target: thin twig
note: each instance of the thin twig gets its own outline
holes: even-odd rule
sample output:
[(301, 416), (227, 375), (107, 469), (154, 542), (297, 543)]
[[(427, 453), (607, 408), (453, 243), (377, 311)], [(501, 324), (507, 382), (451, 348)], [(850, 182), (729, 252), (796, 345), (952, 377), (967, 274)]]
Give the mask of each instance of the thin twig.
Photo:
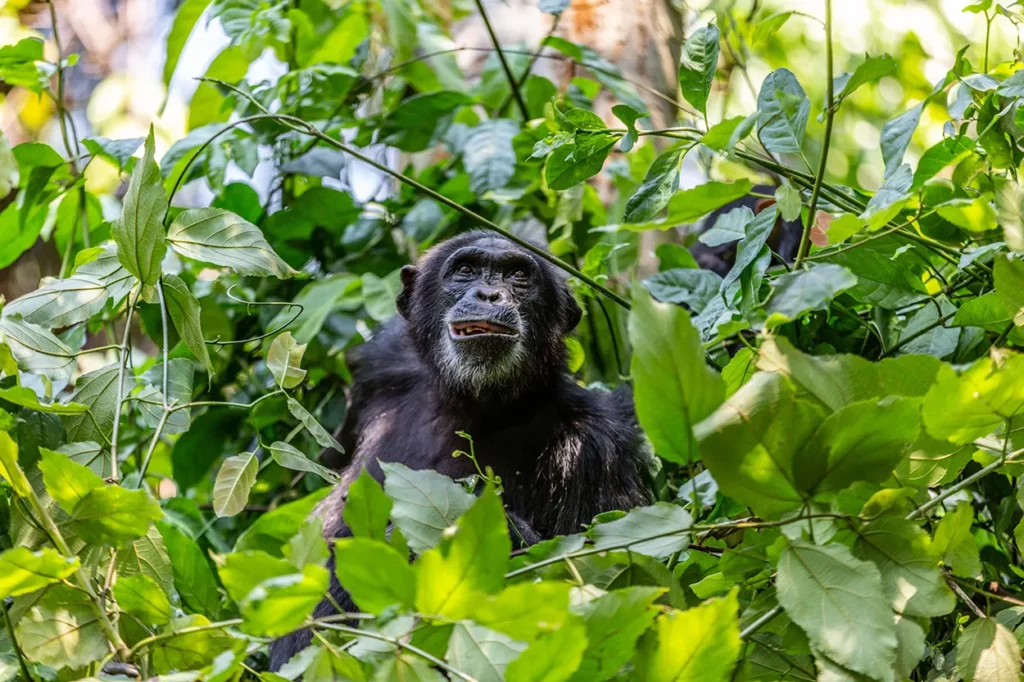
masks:
[(15, 635), (14, 627), (4, 598), (0, 598), (0, 611), (2, 611), (3, 617), (10, 641), (14, 649), (22, 674), (25, 678), (26, 682), (34, 682), (34, 678), (30, 673), (18, 640)]
[(119, 473), (117, 457), (118, 438), (124, 395), (124, 377), (130, 346), (130, 334), (134, 310), (141, 292), (141, 288), (130, 298), (128, 306), (123, 337), (120, 347), (115, 409), (111, 442), (111, 478), (114, 482), (119, 480)]
[(528, 121), (530, 118), (528, 109), (520, 91), (518, 83), (512, 71), (485, 9), (483, 0), (474, 0), (484, 24), (493, 44), (503, 70), (505, 73), (508, 83), (524, 121)]
[(744, 640), (748, 638), (769, 622), (782, 613), (783, 609), (781, 605), (778, 605), (773, 608), (761, 616), (740, 632), (740, 639)]
[(1001, 458), (941, 492), (909, 513), (906, 517), (907, 520), (913, 520), (927, 511), (963, 489), (1005, 465), (1014, 462), (1024, 454), (1024, 447)]

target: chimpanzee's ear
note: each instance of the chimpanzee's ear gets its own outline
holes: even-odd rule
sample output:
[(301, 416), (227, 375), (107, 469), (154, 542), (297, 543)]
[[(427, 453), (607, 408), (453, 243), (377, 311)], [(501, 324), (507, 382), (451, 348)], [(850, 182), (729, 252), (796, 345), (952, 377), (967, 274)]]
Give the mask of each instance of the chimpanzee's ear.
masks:
[(418, 274), (418, 270), (415, 266), (409, 265), (401, 267), (400, 278), (403, 286), (402, 291), (396, 296), (396, 304), (398, 311), (404, 318), (409, 319), (410, 315), (410, 308), (415, 282)]

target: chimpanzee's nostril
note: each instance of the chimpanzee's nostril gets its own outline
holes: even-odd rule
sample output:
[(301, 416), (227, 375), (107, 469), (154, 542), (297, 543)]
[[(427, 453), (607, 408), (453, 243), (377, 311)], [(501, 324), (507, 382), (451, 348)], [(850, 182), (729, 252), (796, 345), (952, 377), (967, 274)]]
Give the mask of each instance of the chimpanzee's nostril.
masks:
[(501, 292), (497, 289), (492, 289), (478, 288), (474, 291), (476, 296), (479, 300), (490, 303), (498, 303), (501, 297)]

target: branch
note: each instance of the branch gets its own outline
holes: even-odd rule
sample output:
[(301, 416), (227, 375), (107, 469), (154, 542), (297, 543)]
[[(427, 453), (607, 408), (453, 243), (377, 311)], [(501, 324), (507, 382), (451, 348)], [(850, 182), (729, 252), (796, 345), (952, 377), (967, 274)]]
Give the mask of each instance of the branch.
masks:
[(134, 310), (141, 292), (141, 286), (134, 296), (130, 298), (128, 306), (123, 337), (120, 347), (117, 390), (111, 444), (111, 480), (119, 481), (119, 473), (117, 457), (118, 437), (124, 398), (124, 374), (127, 362), (127, 358), (130, 348), (130, 334)]
[(1024, 447), (1000, 458), (996, 461), (965, 478), (961, 481), (941, 492), (909, 513), (906, 517), (907, 520), (913, 520), (928, 510), (970, 485), (1005, 465), (1020, 459), (1024, 452)]
[(520, 91), (516, 78), (512, 72), (483, 4), (483, 0), (475, 0), (475, 2), (485, 26), (497, 53), (499, 60), (504, 71), (513, 95), (524, 121), (530, 121), (528, 109)]

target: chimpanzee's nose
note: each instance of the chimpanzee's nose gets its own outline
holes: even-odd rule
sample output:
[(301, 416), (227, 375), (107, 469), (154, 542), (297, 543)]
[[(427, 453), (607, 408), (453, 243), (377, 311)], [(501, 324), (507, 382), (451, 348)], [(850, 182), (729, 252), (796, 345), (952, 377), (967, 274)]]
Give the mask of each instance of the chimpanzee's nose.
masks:
[(477, 287), (475, 290), (475, 295), (478, 300), (492, 304), (497, 304), (501, 302), (503, 298), (502, 292), (500, 289), (492, 287)]

